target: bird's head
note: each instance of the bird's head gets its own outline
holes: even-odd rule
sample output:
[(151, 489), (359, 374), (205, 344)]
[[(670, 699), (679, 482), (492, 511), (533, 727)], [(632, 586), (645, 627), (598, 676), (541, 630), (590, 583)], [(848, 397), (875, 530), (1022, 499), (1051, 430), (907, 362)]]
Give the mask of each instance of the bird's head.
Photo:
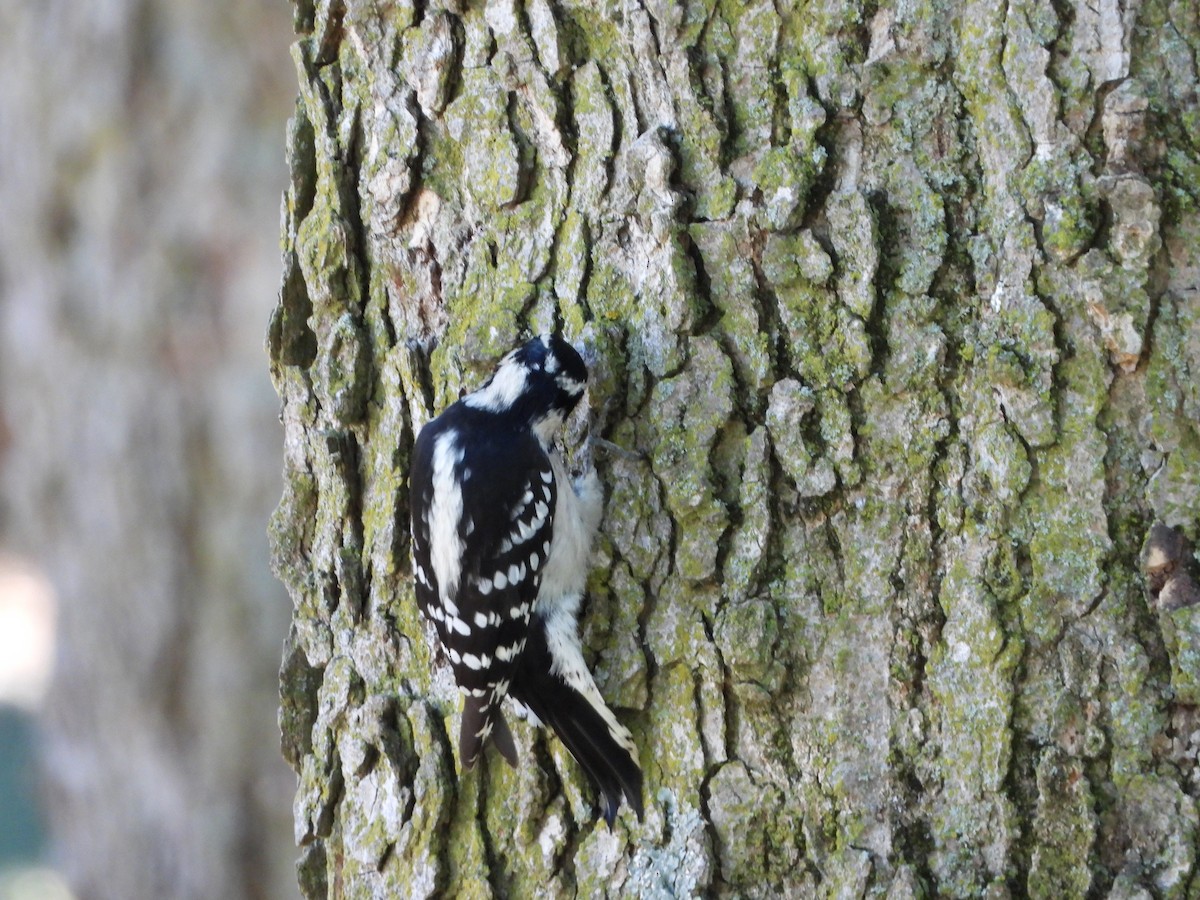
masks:
[(582, 397), (587, 385), (588, 370), (579, 353), (559, 335), (544, 334), (528, 341), (505, 356), (483, 386), (462, 400), (468, 406), (506, 416), (534, 428), (544, 440), (551, 439)]

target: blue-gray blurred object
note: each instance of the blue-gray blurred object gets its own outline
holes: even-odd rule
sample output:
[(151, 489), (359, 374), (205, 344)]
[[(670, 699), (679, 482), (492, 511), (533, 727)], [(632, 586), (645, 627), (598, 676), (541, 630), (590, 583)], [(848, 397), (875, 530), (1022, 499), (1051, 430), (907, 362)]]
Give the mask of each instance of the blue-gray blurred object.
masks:
[(13, 706), (0, 703), (0, 869), (17, 864), (30, 864), (39, 860), (44, 844), (41, 818), (36, 803), (34, 757), (35, 736), (32, 719), (28, 713)]

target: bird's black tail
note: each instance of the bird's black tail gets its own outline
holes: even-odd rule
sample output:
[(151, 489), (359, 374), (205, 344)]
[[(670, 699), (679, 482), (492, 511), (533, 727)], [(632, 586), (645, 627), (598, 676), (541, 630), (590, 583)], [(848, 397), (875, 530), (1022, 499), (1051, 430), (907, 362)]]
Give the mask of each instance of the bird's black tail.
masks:
[(553, 661), (547, 645), (546, 623), (536, 615), (532, 620), (527, 645), (514, 672), (508, 694), (527, 707), (545, 724), (551, 727), (588, 775), (600, 794), (604, 818), (611, 829), (623, 794), (640, 820), (643, 814), (642, 791), (643, 778), (631, 736), (615, 719), (605, 705), (581, 660), (578, 667), (565, 672), (552, 672)]

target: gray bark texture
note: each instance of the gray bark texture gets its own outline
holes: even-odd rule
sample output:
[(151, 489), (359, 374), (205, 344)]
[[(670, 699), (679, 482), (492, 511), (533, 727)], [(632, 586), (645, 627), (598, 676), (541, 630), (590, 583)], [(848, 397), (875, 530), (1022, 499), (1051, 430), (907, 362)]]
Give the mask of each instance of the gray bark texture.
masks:
[[(272, 524), (275, 564), (296, 605), (282, 676), (285, 753), (301, 777), (295, 812), (306, 896), (513, 897), (1199, 897), (1200, 608), (1192, 541), (1200, 530), (1200, 116), (1197, 83), (1200, 24), (1194, 0), (930, 0), (918, 3), (516, 0), (412, 3), (299, 0), (294, 55), (301, 91), (290, 129), (283, 285), (268, 344), (285, 420), (285, 492)], [(598, 821), (589, 785), (555, 738), (518, 724), (519, 770), (495, 758), (464, 774), (452, 752), (460, 702), (413, 603), (406, 469), (415, 431), (530, 333), (559, 327), (591, 358), (590, 429), (629, 451), (596, 456), (607, 500), (582, 634), (602, 692), (635, 735), (646, 775), (646, 821), (623, 814), (612, 832)]]
[(40, 780), (53, 847), (46, 862), (60, 868), (79, 898), (284, 898), (296, 895), (289, 813), (293, 779), (278, 753), (275, 676), (288, 616), (287, 598), (271, 574), (263, 525), (279, 493), (277, 403), (263, 369), (261, 336), (277, 277), (278, 189), (287, 175), (277, 146), (292, 92), (285, 56), (287, 16), (267, 2), (172, 0), (37, 1), (0, 4), (0, 211), (0, 538), (47, 574), (58, 600), (58, 646), (52, 683), (40, 717)]

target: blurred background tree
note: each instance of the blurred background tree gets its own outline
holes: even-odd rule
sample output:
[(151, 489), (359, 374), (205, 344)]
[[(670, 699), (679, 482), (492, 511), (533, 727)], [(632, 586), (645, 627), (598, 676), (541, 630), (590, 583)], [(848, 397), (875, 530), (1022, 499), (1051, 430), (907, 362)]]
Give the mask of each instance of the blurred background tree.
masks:
[[(24, 740), (14, 751), (39, 760), (38, 782), (1, 759), (24, 799), (41, 797), (51, 848), (42, 859), (62, 869), (73, 893), (90, 898), (289, 897), (295, 894), (289, 812), (294, 780), (279, 756), (276, 676), (289, 603), (268, 569), (264, 524), (279, 492), (279, 409), (265, 373), (262, 335), (278, 282), (278, 209), (285, 173), (280, 142), (296, 90), (286, 49), (290, 30), (286, 6), (273, 0), (105, 0), (96, 4), (49, 0), (0, 5), (0, 42), (6, 66), (0, 92), (0, 540), (57, 610), (57, 650), (49, 692), (22, 701), (37, 717), (36, 755)], [(36, 827), (6, 803), (0, 835), (15, 834), (12, 858), (30, 856)], [(14, 659), (14, 630), (0, 636), (0, 666)], [(0, 605), (16, 606), (12, 589)]]

